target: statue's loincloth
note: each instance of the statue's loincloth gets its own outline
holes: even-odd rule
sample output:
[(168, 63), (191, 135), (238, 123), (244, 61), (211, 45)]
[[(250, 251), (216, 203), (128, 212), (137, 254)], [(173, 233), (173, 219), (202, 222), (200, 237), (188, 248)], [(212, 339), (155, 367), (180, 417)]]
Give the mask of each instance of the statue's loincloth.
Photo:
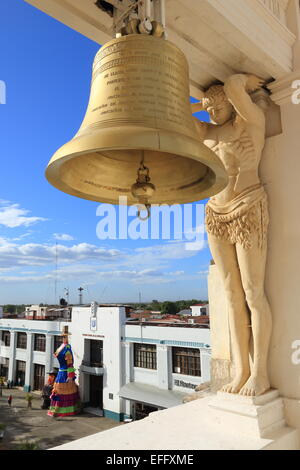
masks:
[(267, 196), (264, 189), (260, 184), (248, 189), (229, 202), (223, 205), (217, 204), (212, 197), (206, 205), (206, 215), (205, 220), (207, 232), (219, 239), (229, 242), (233, 244), (238, 243), (242, 245), (244, 249), (250, 249), (256, 242), (261, 249), (266, 242), (268, 224), (269, 220), (268, 209)]

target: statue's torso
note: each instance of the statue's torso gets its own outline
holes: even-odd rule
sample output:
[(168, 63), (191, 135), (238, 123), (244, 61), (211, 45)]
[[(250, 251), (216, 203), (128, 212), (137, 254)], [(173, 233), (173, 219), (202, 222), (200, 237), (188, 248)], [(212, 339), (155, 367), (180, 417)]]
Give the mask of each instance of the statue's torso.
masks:
[(211, 125), (208, 130), (204, 143), (217, 154), (224, 165), (229, 178), (229, 182), (225, 189), (213, 197), (214, 203), (224, 204), (231, 201), (237, 196), (247, 189), (260, 183), (258, 172), (258, 168), (262, 151), (264, 144), (264, 128), (254, 127), (238, 117), (235, 121), (231, 121), (223, 125)]

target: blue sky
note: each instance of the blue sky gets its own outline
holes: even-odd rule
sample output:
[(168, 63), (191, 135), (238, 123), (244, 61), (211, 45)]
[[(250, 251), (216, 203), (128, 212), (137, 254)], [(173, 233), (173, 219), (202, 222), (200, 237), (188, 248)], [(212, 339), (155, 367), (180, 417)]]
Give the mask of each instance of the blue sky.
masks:
[[(175, 300), (191, 298), (207, 298), (207, 272), (211, 256), (206, 244), (199, 250), (187, 250), (185, 241), (163, 240), (99, 240), (95, 231), (100, 218), (95, 215), (99, 204), (70, 196), (57, 190), (46, 181), (44, 172), (51, 155), (76, 133), (85, 113), (89, 95), (92, 61), (100, 46), (20, 0), (7, 0), (0, 3), (1, 28), (0, 79), (6, 83), (7, 91), (6, 104), (0, 104), (0, 137), (1, 165), (0, 208), (0, 304), (52, 302), (63, 294), (65, 286), (69, 288), (71, 302), (78, 302), (77, 288), (84, 286), (84, 301), (117, 302), (138, 301), (140, 291), (143, 300)], [(58, 261), (57, 273), (55, 269), (56, 252)]]

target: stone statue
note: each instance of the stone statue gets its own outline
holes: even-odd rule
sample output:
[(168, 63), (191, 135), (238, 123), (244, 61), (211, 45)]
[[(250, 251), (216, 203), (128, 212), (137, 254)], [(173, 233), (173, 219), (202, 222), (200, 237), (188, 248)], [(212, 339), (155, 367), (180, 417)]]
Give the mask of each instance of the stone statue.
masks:
[[(210, 249), (215, 263), (220, 273), (227, 297), (229, 317), (229, 324), (232, 347), (232, 356), (235, 373), (232, 381), (222, 387), (222, 391), (252, 396), (262, 394), (270, 388), (267, 369), (267, 360), (272, 324), (270, 308), (264, 291), (264, 287), (267, 241), (268, 215), (267, 197), (258, 175), (258, 169), (265, 140), (265, 117), (263, 111), (251, 100), (249, 93), (261, 87), (265, 81), (253, 75), (237, 74), (228, 78), (223, 85), (213, 85), (203, 95), (202, 102), (192, 104), (192, 112), (206, 110), (210, 115), (211, 123), (202, 122), (195, 118), (195, 124), (201, 140), (218, 155), (227, 170), (229, 181), (227, 187), (218, 194), (210, 199), (206, 207), (206, 227)], [(250, 342), (252, 338), (253, 344), (252, 360), (250, 365)]]

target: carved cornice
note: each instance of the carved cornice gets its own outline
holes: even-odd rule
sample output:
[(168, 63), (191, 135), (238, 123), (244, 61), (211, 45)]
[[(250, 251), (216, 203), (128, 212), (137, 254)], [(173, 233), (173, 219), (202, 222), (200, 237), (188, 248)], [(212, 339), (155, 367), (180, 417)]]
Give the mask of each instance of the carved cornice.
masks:
[(281, 22), (286, 23), (286, 11), (288, 6), (289, 0), (259, 0), (262, 4), (278, 18)]
[(292, 95), (295, 91), (295, 88), (292, 87), (293, 82), (296, 80), (300, 80), (300, 69), (290, 74), (279, 80), (277, 80), (268, 85), (268, 88), (271, 92), (270, 98), (278, 105), (291, 104), (292, 102)]

